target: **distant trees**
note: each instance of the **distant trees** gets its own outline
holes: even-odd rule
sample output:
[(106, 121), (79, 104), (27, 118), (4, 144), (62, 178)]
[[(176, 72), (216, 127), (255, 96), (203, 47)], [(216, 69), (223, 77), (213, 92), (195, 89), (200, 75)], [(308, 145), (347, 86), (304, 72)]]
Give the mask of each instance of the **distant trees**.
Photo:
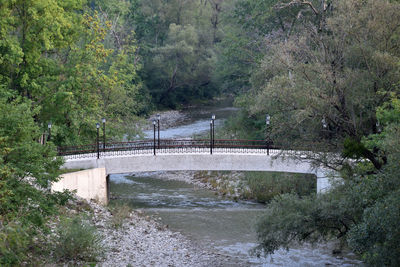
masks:
[(213, 72), (216, 60), (215, 43), (220, 42), (219, 19), (223, 1), (210, 1), (198, 0), (194, 1), (176, 0), (168, 2), (157, 0), (138, 1), (138, 8), (135, 12), (134, 20), (140, 48), (139, 52), (143, 60), (144, 67), (140, 73), (156, 105), (173, 108), (197, 99), (208, 98), (216, 95), (219, 91)]

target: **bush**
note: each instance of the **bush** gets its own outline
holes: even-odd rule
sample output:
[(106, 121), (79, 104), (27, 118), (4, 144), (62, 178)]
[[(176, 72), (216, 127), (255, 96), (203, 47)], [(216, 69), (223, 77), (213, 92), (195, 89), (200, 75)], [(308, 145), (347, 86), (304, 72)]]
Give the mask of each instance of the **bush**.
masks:
[(371, 207), (364, 210), (361, 222), (351, 229), (347, 239), (350, 246), (353, 250), (361, 255), (363, 260), (365, 260), (370, 266), (400, 266), (400, 231), (399, 227), (400, 217), (400, 190), (397, 190), (377, 202)]
[(31, 242), (31, 238), (27, 231), (19, 225), (15, 223), (10, 223), (4, 226), (0, 226), (0, 266), (12, 266), (21, 265), (21, 263), (27, 259), (27, 256)]
[(90, 225), (87, 221), (78, 216), (71, 218), (62, 218), (57, 229), (57, 236), (55, 242), (54, 254), (57, 260), (62, 261), (73, 261), (96, 262), (102, 250), (101, 244), (100, 243), (101, 239), (94, 226)]
[(120, 228), (122, 225), (125, 219), (129, 217), (132, 210), (128, 205), (124, 204), (117, 204), (115, 205), (110, 207), (110, 211), (113, 216), (112, 217), (111, 222), (112, 226), (116, 228)]

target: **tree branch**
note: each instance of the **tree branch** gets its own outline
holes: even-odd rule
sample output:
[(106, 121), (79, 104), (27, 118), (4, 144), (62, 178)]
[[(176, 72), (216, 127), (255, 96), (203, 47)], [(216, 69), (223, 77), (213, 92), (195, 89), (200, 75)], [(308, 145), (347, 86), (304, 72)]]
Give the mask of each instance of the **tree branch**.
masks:
[(282, 9), (293, 6), (298, 5), (302, 5), (309, 6), (312, 10), (314, 13), (314, 14), (318, 16), (319, 14), (318, 10), (314, 7), (312, 3), (308, 1), (294, 0), (288, 3), (281, 3), (276, 5), (275, 8), (276, 9)]

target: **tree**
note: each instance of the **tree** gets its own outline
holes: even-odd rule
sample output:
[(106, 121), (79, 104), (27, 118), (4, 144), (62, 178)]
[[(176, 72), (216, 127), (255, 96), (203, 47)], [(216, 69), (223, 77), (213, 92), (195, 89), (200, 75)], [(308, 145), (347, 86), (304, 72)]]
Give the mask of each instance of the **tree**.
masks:
[(190, 25), (186, 26), (171, 24), (166, 42), (164, 46), (153, 49), (154, 56), (151, 67), (153, 69), (155, 76), (151, 82), (150, 87), (160, 89), (157, 91), (152, 91), (153, 96), (157, 98), (159, 103), (164, 105), (173, 107), (178, 103), (187, 102), (192, 96), (207, 96), (205, 88), (209, 86), (212, 66), (213, 56), (212, 52), (199, 46), (199, 37), (194, 27)]
[(368, 164), (362, 163), (348, 173), (343, 172), (344, 180), (329, 192), (322, 194), (301, 198), (294, 195), (286, 195), (277, 197), (269, 205), (263, 217), (258, 224), (258, 235), (260, 242), (260, 249), (267, 253), (271, 253), (281, 246), (288, 247), (296, 241), (301, 242), (314, 242), (319, 239), (335, 237), (346, 243), (369, 264), (375, 266), (397, 266), (399, 258), (399, 253), (397, 249), (400, 244), (398, 225), (400, 203), (399, 199), (400, 181), (398, 177), (398, 165), (400, 153), (399, 133), (400, 113), (400, 101), (395, 97), (391, 101), (380, 107), (377, 116), (383, 128), (381, 133), (372, 135), (364, 141), (367, 148), (372, 142), (388, 155), (387, 163), (378, 173), (370, 173), (371, 168)]
[[(197, 1), (177, 0), (169, 1), (151, 0), (151, 1), (138, 1), (138, 8), (133, 15), (138, 39), (139, 53), (143, 61), (143, 68), (139, 73), (150, 93), (156, 105), (173, 108), (197, 99), (210, 98), (218, 92), (215, 79), (212, 75), (215, 62), (215, 49), (214, 45), (220, 34), (218, 29), (220, 6), (221, 1), (195, 0)], [(177, 43), (173, 43), (176, 38)], [(212, 6), (211, 2), (215, 2)]]
[(61, 199), (56, 197), (59, 194), (52, 194), (50, 191), (51, 182), (56, 181), (59, 174), (59, 168), (62, 162), (59, 158), (55, 158), (56, 151), (52, 143), (45, 145), (41, 145), (38, 141), (42, 133), (34, 121), (34, 117), (38, 110), (31, 110), (31, 105), (30, 101), (23, 101), (21, 97), (17, 97), (13, 100), (13, 96), (7, 93), (1, 87), (0, 96), (0, 175), (0, 221), (3, 225), (19, 216), (23, 224), (33, 224), (37, 226), (43, 226), (46, 216), (55, 212), (55, 206)]
[[(336, 5), (334, 13), (327, 20), (325, 30), (321, 32), (316, 25), (300, 26), (298, 33), (288, 38), (287, 42), (278, 41), (270, 47), (259, 68), (253, 75), (251, 79), (254, 89), (247, 97), (250, 114), (271, 113), (274, 127), (271, 134), (281, 137), (274, 141), (284, 146), (297, 144), (301, 147), (316, 150), (326, 149), (333, 151), (342, 151), (345, 157), (359, 157), (369, 159), (378, 170), (385, 161), (375, 149), (366, 149), (361, 142), (362, 137), (377, 132), (375, 109), (388, 100), (389, 92), (397, 91), (398, 87), (393, 85), (399, 80), (398, 55), (399, 51), (394, 43), (399, 29), (393, 26), (400, 22), (397, 4), (390, 4), (389, 2), (373, 1), (360, 5), (358, 1), (343, 1)], [(366, 22), (373, 12), (375, 20), (371, 23)], [(390, 23), (386, 18), (388, 14), (392, 14)], [(389, 29), (383, 32), (375, 30), (382, 28)], [(386, 91), (382, 95), (379, 91)]]

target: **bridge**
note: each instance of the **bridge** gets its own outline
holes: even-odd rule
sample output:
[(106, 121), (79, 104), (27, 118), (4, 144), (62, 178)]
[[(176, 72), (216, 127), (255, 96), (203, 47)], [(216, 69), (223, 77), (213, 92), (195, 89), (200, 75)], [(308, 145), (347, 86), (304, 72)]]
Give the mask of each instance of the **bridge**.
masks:
[[(90, 175), (94, 180), (96, 175), (103, 176), (102, 181), (106, 181), (106, 176), (111, 174), (137, 172), (160, 171), (198, 170), (221, 171), (264, 171), (283, 172), (315, 174), (317, 181), (317, 192), (322, 192), (328, 189), (330, 185), (328, 177), (331, 171), (321, 166), (315, 166), (312, 161), (304, 157), (304, 153), (297, 151), (284, 151), (270, 145), (264, 140), (194, 140), (190, 139), (184, 140), (157, 140), (153, 139), (128, 142), (99, 143), (87, 145), (58, 148), (58, 155), (66, 158), (63, 168), (72, 169), (89, 169), (87, 173), (80, 173), (84, 176)], [(96, 174), (90, 173), (90, 170), (103, 170)], [(101, 186), (103, 192), (105, 186)]]

